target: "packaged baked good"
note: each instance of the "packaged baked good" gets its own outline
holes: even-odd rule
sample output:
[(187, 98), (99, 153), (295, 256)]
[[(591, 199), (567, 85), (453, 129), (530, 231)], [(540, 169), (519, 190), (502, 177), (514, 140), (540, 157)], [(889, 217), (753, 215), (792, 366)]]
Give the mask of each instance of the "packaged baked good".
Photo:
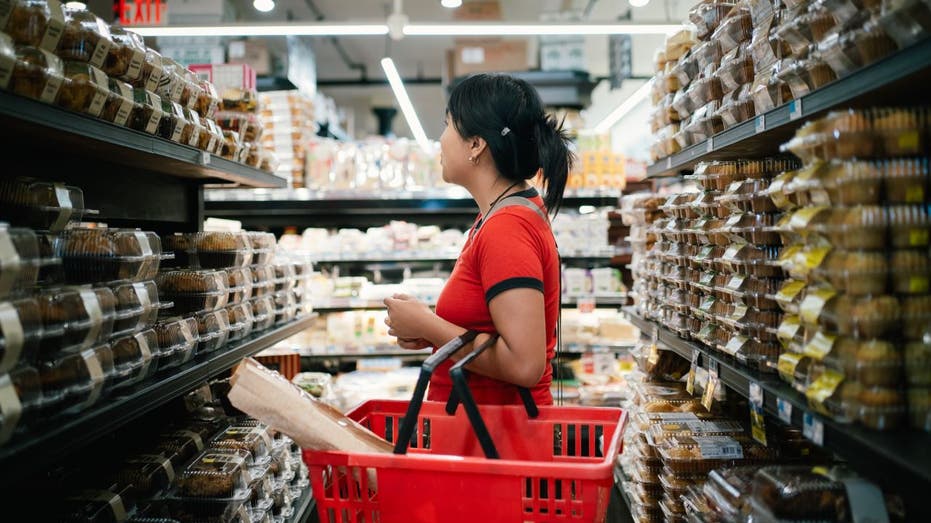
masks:
[(252, 258), (252, 251), (249, 246), (247, 237), (243, 233), (225, 232), (201, 232), (197, 233), (176, 234), (166, 238), (166, 246), (175, 253), (175, 259), (179, 267), (210, 269), (225, 269), (233, 267), (243, 267), (249, 264)]
[(199, 314), (195, 316), (198, 327), (198, 340), (197, 353), (199, 354), (214, 351), (224, 346), (227, 342), (229, 334), (229, 313), (223, 308), (215, 311)]
[(251, 300), (253, 311), (253, 332), (260, 332), (266, 330), (275, 324), (275, 306), (273, 297), (270, 294), (265, 296), (257, 297)]
[(749, 9), (742, 9), (738, 7), (731, 11), (728, 16), (720, 25), (714, 33), (712, 38), (719, 41), (723, 53), (727, 53), (741, 45), (747, 43), (751, 40), (753, 27)]
[(879, 19), (879, 23), (883, 29), (896, 43), (899, 48), (904, 48), (917, 42), (931, 32), (931, 8), (922, 0), (894, 0), (883, 3), (883, 10), (882, 15)]
[(857, 70), (863, 66), (863, 61), (857, 47), (856, 34), (852, 32), (846, 33), (842, 32), (829, 35), (823, 41), (818, 44), (818, 49), (820, 54), (825, 61), (834, 72), (838, 78), (846, 76)]
[(296, 317), (298, 308), (293, 291), (288, 290), (274, 293), (274, 312), (275, 324), (279, 324), (291, 321)]
[(60, 259), (55, 257), (50, 253), (41, 253), (38, 236), (30, 229), (9, 227), (6, 223), (0, 222), (0, 299), (25, 295), (35, 286), (39, 278), (40, 270), (51, 265), (60, 264)]
[(880, 24), (868, 23), (861, 28), (852, 32), (854, 42), (859, 53), (862, 65), (865, 66), (875, 62), (895, 52), (897, 48), (895, 43), (886, 33)]
[(63, 231), (59, 248), (66, 280), (71, 283), (93, 283), (120, 280), (141, 281), (151, 279), (158, 271), (162, 257), (160, 241), (156, 233), (121, 229), (105, 229), (76, 228)]
[(755, 113), (760, 114), (764, 113), (792, 100), (792, 92), (788, 84), (776, 75), (758, 74), (751, 87), (751, 97), (753, 97)]
[[(190, 133), (188, 133), (186, 129), (183, 132), (182, 143), (192, 147), (199, 148), (201, 140), (201, 133), (208, 133), (206, 128), (201, 121), (201, 118), (193, 109), (183, 108), (183, 114), (186, 121), (190, 126)], [(184, 139), (186, 136), (187, 140)]]
[(58, 498), (50, 501), (47, 514), (56, 521), (75, 521), (99, 523), (115, 523), (127, 520), (128, 513), (132, 512), (137, 502), (137, 498), (133, 489), (128, 485), (99, 483), (105, 488), (84, 489), (62, 492)]
[(16, 45), (16, 59), (8, 87), (13, 93), (49, 104), (55, 104), (58, 99), (60, 88), (63, 82), (64, 68), (62, 60), (47, 50), (29, 46)]
[(112, 44), (109, 27), (104, 21), (85, 8), (73, 8), (65, 5), (64, 12), (65, 22), (61, 36), (55, 53), (64, 60), (74, 60), (87, 63), (99, 69), (104, 66)]
[(161, 65), (163, 71), (161, 79), (155, 91), (161, 98), (166, 99), (170, 101), (179, 103), (185, 86), (184, 67), (173, 59), (160, 55)]
[[(791, 466), (764, 467), (757, 472), (753, 479), (751, 504), (754, 518), (759, 518), (763, 521), (774, 520), (815, 520), (848, 521), (851, 516), (847, 489), (843, 482), (835, 480), (829, 476), (830, 471), (824, 468), (801, 465)], [(875, 486), (857, 482), (867, 489), (862, 491), (862, 495), (878, 496), (879, 503), (883, 503), (882, 495)]]
[[(159, 123), (158, 129), (156, 133), (161, 138), (178, 143), (182, 143), (183, 132), (187, 123), (184, 119), (181, 105), (176, 102), (173, 102), (163, 96), (160, 100), (163, 115)], [(188, 129), (189, 134), (191, 129)]]
[(86, 63), (68, 60), (64, 62), (64, 80), (59, 90), (58, 105), (70, 110), (89, 114), (99, 118), (109, 97), (109, 81), (106, 75), (99, 69)]
[(823, 187), (827, 194), (829, 200), (828, 204), (845, 206), (862, 205), (873, 205), (881, 203), (883, 182), (883, 170), (881, 166), (873, 162), (857, 161), (844, 161), (836, 160), (830, 162), (826, 165), (823, 180)]
[(160, 309), (167, 308), (172, 304), (160, 302), (157, 289), (154, 280), (144, 282), (121, 282), (110, 285), (117, 299), (114, 327), (114, 336), (134, 333), (149, 328), (155, 323)]
[(158, 370), (176, 367), (190, 361), (194, 354), (198, 339), (198, 327), (196, 321), (177, 318), (169, 318), (156, 324), (154, 328), (159, 348), (156, 360)]
[(260, 265), (269, 263), (272, 259), (276, 245), (276, 239), (274, 234), (265, 232), (257, 232), (251, 231), (246, 233), (254, 254), (253, 259), (253, 264)]
[(779, 79), (785, 82), (789, 87), (793, 97), (797, 99), (833, 81), (836, 77), (833, 71), (825, 61), (820, 58), (812, 57), (803, 60), (799, 60), (791, 63), (784, 63), (778, 73)]
[(726, 249), (721, 259), (724, 266), (735, 273), (766, 278), (771, 277), (778, 277), (782, 276), (782, 270), (776, 263), (779, 258), (779, 247), (759, 247), (744, 243), (738, 243), (730, 246)]
[(735, 3), (716, 0), (703, 2), (692, 8), (689, 13), (689, 19), (695, 26), (697, 30), (696, 36), (700, 39), (704, 39), (710, 36), (722, 22), (730, 11), (734, 8)]
[(157, 336), (151, 328), (134, 334), (114, 339), (110, 342), (114, 365), (114, 386), (119, 387), (133, 385), (151, 376), (156, 371), (152, 361), (158, 354)]
[(180, 72), (183, 79), (183, 85), (181, 94), (178, 102), (185, 108), (192, 109), (197, 105), (198, 99), (203, 92), (201, 85), (201, 81), (195, 73), (182, 66)]
[(232, 161), (239, 161), (243, 146), (243, 142), (239, 133), (235, 131), (225, 129), (222, 131), (223, 139), (220, 154), (222, 157)]
[(66, 287), (54, 290), (48, 290), (36, 295), (43, 327), (38, 353), (40, 359), (53, 359), (60, 353), (75, 352), (89, 348), (108, 337), (112, 331), (115, 312), (116, 299), (112, 291), (107, 288)]
[(237, 132), (244, 143), (257, 142), (261, 137), (262, 127), (257, 117), (254, 113), (227, 111), (225, 110), (216, 112), (215, 119), (222, 129)]
[(881, 296), (859, 297), (837, 293), (827, 289), (809, 291), (800, 307), (802, 322), (808, 325), (819, 325), (839, 335), (864, 338), (879, 338), (895, 330), (904, 311), (894, 296)]
[(713, 101), (722, 99), (723, 95), (720, 79), (714, 76), (699, 78), (688, 87), (687, 94), (693, 107), (699, 108)]
[(250, 335), (253, 328), (254, 319), (252, 313), (252, 307), (250, 299), (242, 303), (229, 306), (227, 309), (230, 321), (230, 329), (228, 339), (230, 342), (239, 340)]
[(163, 58), (158, 52), (150, 48), (146, 47), (144, 60), (139, 74), (137, 78), (127, 77), (120, 78), (129, 83), (136, 89), (142, 89), (154, 93), (158, 91), (164, 77), (166, 73), (162, 64)]
[(136, 87), (133, 91), (133, 111), (129, 121), (129, 127), (137, 131), (144, 132), (155, 135), (159, 132), (161, 122), (165, 115), (161, 98), (156, 94), (145, 89)]
[(920, 108), (874, 108), (868, 112), (874, 136), (882, 150), (884, 155), (892, 157), (918, 155), (923, 152), (923, 144), (926, 143), (929, 117), (926, 109)]
[(117, 25), (110, 27), (111, 46), (101, 69), (109, 76), (124, 79), (124, 81), (136, 81), (142, 74), (142, 68), (146, 58), (146, 49), (143, 38), (135, 33), (127, 30), (123, 27)]
[(113, 360), (109, 345), (104, 344), (78, 352), (63, 354), (59, 357), (41, 362), (38, 367), (42, 389), (42, 412), (53, 413), (64, 411), (78, 412), (92, 406), (100, 400), (105, 390), (105, 386), (111, 378), (113, 371)]
[(173, 302), (174, 306), (166, 312), (173, 314), (184, 314), (215, 310), (226, 305), (229, 295), (225, 272), (209, 270), (174, 270), (160, 273), (156, 279), (157, 285), (160, 293), (165, 299)]
[(250, 456), (248, 452), (244, 451), (213, 449), (207, 449), (182, 471), (177, 479), (178, 491), (181, 495), (202, 498), (232, 498), (243, 491), (247, 491), (250, 480), (248, 468)]
[(234, 305), (250, 299), (252, 295), (253, 282), (251, 269), (247, 267), (225, 269), (229, 283), (229, 294), (228, 305)]
[(922, 295), (920, 296), (911, 296), (903, 297), (901, 301), (902, 336), (908, 340), (923, 340), (931, 331), (931, 296)]
[(7, 373), (22, 362), (34, 362), (42, 332), (41, 314), (38, 303), (33, 298), (26, 298), (13, 301), (0, 301), (0, 373)]
[(775, 457), (775, 452), (771, 449), (751, 443), (743, 437), (737, 438), (729, 436), (684, 436), (670, 439), (657, 447), (665, 465), (674, 473), (697, 474), (710, 472), (712, 469), (739, 463), (761, 463), (771, 460)]
[(260, 164), (262, 152), (263, 150), (261, 144), (256, 142), (245, 142), (240, 155), (240, 162), (251, 167), (258, 168)]
[(272, 442), (266, 426), (253, 424), (234, 425), (221, 433), (209, 443), (208, 447), (215, 448), (241, 450), (248, 451), (255, 463), (266, 462), (272, 448)]
[(274, 268), (270, 265), (253, 265), (251, 267), (253, 282), (253, 297), (262, 297), (274, 293), (274, 281), (275, 277)]
[(777, 29), (777, 34), (788, 46), (794, 56), (801, 56), (807, 53), (810, 46), (819, 42), (825, 37), (836, 24), (835, 20), (830, 11), (822, 6), (813, 6), (811, 10), (796, 16), (787, 18)]
[(205, 439), (210, 436), (185, 428), (180, 429), (166, 432), (159, 435), (153, 449), (158, 453), (168, 458), (175, 471), (180, 471), (182, 467), (205, 448)]
[(10, 36), (15, 43), (38, 47), (54, 52), (58, 44), (65, 23), (63, 8), (60, 2), (56, 0), (47, 1), (41, 0), (13, 0), (0, 16), (0, 29)]
[[(889, 203), (898, 204), (906, 204), (921, 203), (927, 200), (929, 194), (928, 189), (929, 178), (928, 159), (923, 157), (916, 159), (893, 159), (882, 162), (881, 167), (884, 183), (883, 187), (886, 199)], [(898, 135), (900, 139), (906, 135)]]
[(99, 117), (104, 120), (114, 123), (121, 126), (129, 126), (134, 106), (132, 87), (128, 84), (114, 78), (108, 78), (107, 85), (108, 90), (107, 97)]
[(820, 264), (812, 269), (811, 274), (815, 281), (828, 283), (833, 288), (838, 291), (857, 296), (881, 294), (886, 293), (889, 268), (889, 264), (885, 253), (881, 251), (855, 251), (833, 250), (823, 258)]
[(113, 476), (114, 481), (122, 487), (131, 488), (135, 499), (150, 499), (167, 490), (175, 478), (176, 473), (174, 464), (164, 455), (154, 453), (150, 454), (138, 454), (128, 457), (118, 466), (117, 471)]
[(200, 90), (195, 103), (194, 108), (201, 117), (213, 119), (221, 101), (214, 85), (207, 80), (201, 80), (199, 83)]

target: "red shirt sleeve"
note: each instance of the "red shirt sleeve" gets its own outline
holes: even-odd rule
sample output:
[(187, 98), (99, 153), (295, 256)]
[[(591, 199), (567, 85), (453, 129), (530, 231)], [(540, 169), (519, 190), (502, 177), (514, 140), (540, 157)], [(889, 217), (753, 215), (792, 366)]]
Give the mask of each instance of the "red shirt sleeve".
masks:
[(543, 292), (543, 262), (544, 250), (538, 225), (533, 223), (540, 218), (533, 216), (523, 216), (533, 211), (516, 208), (497, 213), (481, 226), (475, 237), (475, 251), (479, 274), (487, 303), (503, 292), (515, 288), (530, 288)]

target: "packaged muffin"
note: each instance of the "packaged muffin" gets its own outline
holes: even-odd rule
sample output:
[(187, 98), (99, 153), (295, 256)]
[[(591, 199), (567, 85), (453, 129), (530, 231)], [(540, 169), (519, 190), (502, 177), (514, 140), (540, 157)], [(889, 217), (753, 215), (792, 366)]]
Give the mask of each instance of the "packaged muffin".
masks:
[(875, 62), (883, 58), (896, 51), (896, 43), (888, 36), (880, 25), (872, 23), (868, 23), (862, 28), (852, 32), (854, 42), (859, 53), (862, 65), (865, 66)]
[(275, 292), (289, 291), (295, 288), (297, 282), (293, 264), (285, 261), (279, 261), (272, 265), (275, 272), (275, 277), (273, 281)]
[(715, 0), (701, 3), (692, 8), (689, 13), (689, 20), (696, 26), (697, 32), (696, 34), (699, 39), (704, 39), (712, 34), (725, 19), (729, 12), (734, 8), (735, 4), (732, 2)]
[(262, 297), (274, 293), (274, 283), (275, 275), (274, 268), (269, 265), (253, 265), (251, 267), (253, 282), (253, 297)]
[(238, 162), (243, 148), (243, 141), (238, 132), (224, 129), (222, 133), (223, 138), (219, 154), (225, 159)]
[(74, 60), (87, 63), (97, 68), (104, 66), (112, 44), (109, 27), (104, 21), (86, 9), (77, 9), (71, 8), (66, 5), (64, 9), (65, 24), (55, 53), (64, 60)]
[(288, 290), (274, 293), (274, 310), (275, 324), (279, 324), (294, 320), (297, 314), (297, 304), (294, 296), (293, 291)]
[[(841, 32), (827, 36), (818, 46), (819, 53), (825, 61), (834, 72), (838, 78), (846, 76), (857, 70), (863, 66), (863, 60), (857, 46), (857, 35), (853, 32)], [(866, 46), (866, 41), (864, 38), (864, 43)]]
[(243, 233), (223, 232), (200, 232), (196, 233), (177, 234), (166, 238), (166, 246), (175, 253), (176, 266), (188, 268), (215, 269), (239, 268), (248, 265), (252, 257), (252, 251), (248, 244), (248, 240)]
[(53, 514), (56, 521), (83, 521), (99, 523), (105, 523), (125, 521), (137, 503), (137, 499), (133, 490), (130, 485), (110, 484), (100, 483), (107, 488), (99, 488), (64, 492), (59, 498), (50, 502), (49, 514)]
[(896, 43), (899, 48), (904, 48), (918, 42), (931, 31), (931, 11), (926, 3), (920, 0), (897, 0), (884, 3), (882, 17), (878, 20), (883, 29)]
[(138, 78), (124, 77), (121, 79), (131, 84), (134, 88), (141, 89), (154, 93), (158, 91), (164, 77), (166, 73), (162, 64), (163, 57), (156, 51), (150, 48), (145, 48), (145, 56)]
[(65, 21), (63, 7), (57, 0), (46, 1), (34, 0), (13, 0), (0, 16), (0, 29), (10, 36), (15, 43), (38, 47), (54, 53), (60, 39)]
[(906, 421), (907, 410), (905, 394), (898, 388), (872, 387), (864, 386), (859, 395), (859, 422), (872, 429), (883, 430), (894, 429), (904, 425)]
[(108, 94), (100, 118), (120, 126), (129, 126), (134, 106), (132, 87), (128, 84), (119, 80), (113, 78), (109, 78), (107, 83), (108, 89)]
[(8, 372), (22, 362), (33, 362), (43, 332), (42, 330), (41, 315), (38, 303), (31, 298), (0, 302), (0, 373)]
[(137, 131), (144, 132), (154, 135), (158, 133), (162, 120), (165, 115), (162, 109), (162, 101), (160, 97), (154, 93), (138, 87), (133, 89), (133, 111), (129, 121), (129, 127)]
[(867, 338), (879, 338), (895, 330), (904, 311), (895, 297), (889, 296), (858, 297), (845, 294), (838, 294), (824, 289), (808, 293), (800, 308), (802, 321), (809, 325), (819, 325), (843, 336)]
[(765, 278), (782, 276), (782, 270), (776, 263), (779, 258), (779, 247), (759, 247), (745, 243), (729, 245), (722, 257), (722, 261), (725, 267), (735, 273)]
[(252, 307), (251, 300), (246, 300), (245, 302), (229, 306), (226, 310), (229, 316), (230, 326), (228, 341), (237, 341), (252, 334), (252, 329), (255, 319), (252, 315)]
[(78, 412), (95, 404), (102, 396), (107, 382), (111, 379), (113, 371), (112, 355), (109, 345), (102, 345), (75, 353), (69, 353), (60, 357), (42, 362), (38, 367), (43, 394), (42, 407), (43, 411), (54, 413), (63, 411)]
[(203, 128), (200, 133), (197, 147), (202, 150), (212, 154), (216, 154), (221, 146), (223, 140), (222, 133), (213, 121), (202, 117), (200, 123)]
[(215, 119), (222, 129), (237, 132), (243, 142), (249, 143), (258, 141), (261, 137), (262, 129), (261, 125), (254, 113), (237, 112), (227, 111), (220, 111), (215, 114)]
[(121, 229), (105, 229), (75, 228), (62, 232), (59, 250), (62, 260), (66, 281), (70, 283), (93, 283), (119, 280), (140, 281), (151, 279), (158, 271), (162, 258), (160, 241), (156, 233)]
[(203, 91), (201, 87), (201, 80), (190, 70), (182, 66), (181, 73), (184, 82), (181, 95), (178, 101), (184, 108), (192, 109), (197, 105), (198, 99)]
[(926, 387), (931, 386), (931, 344), (923, 341), (910, 341), (905, 344), (904, 353), (904, 357), (905, 373), (908, 385), (915, 387)]
[(170, 140), (177, 143), (181, 143), (182, 134), (186, 123), (183, 119), (182, 108), (177, 102), (173, 102), (163, 96), (160, 100), (161, 104), (162, 115), (156, 134), (163, 139)]
[[(882, 163), (883, 186), (886, 199), (889, 203), (898, 204), (911, 204), (925, 202), (928, 198), (929, 169), (927, 157), (917, 159), (897, 159), (887, 160)], [(905, 135), (899, 135), (900, 139)]]
[(792, 92), (788, 84), (783, 80), (775, 75), (771, 76), (763, 75), (758, 74), (754, 82), (751, 87), (751, 95), (753, 99), (755, 112), (757, 114), (762, 114), (792, 100)]
[(99, 118), (109, 97), (109, 81), (106, 75), (100, 70), (84, 62), (70, 61), (64, 61), (64, 80), (59, 91), (58, 104), (67, 109), (88, 114)]
[(753, 27), (749, 9), (740, 9), (738, 8), (730, 12), (727, 17), (714, 32), (712, 39), (720, 42), (722, 52), (726, 53), (751, 40)]
[(860, 415), (859, 396), (864, 387), (854, 381), (845, 381), (843, 375), (837, 372), (829, 370), (822, 373), (812, 380), (804, 392), (811, 406), (820, 413), (829, 416), (838, 422), (845, 423), (857, 421)]
[(925, 295), (913, 296), (903, 297), (901, 304), (902, 336), (908, 340), (923, 340), (931, 331), (931, 296)]
[(13, 93), (49, 104), (55, 104), (58, 99), (60, 89), (63, 82), (64, 68), (61, 59), (44, 49), (28, 46), (16, 45), (16, 60), (8, 87)]
[(275, 305), (273, 297), (270, 295), (258, 297), (251, 299), (253, 311), (253, 332), (260, 332), (266, 330), (275, 324)]
[(917, 155), (923, 153), (923, 145), (926, 141), (929, 117), (926, 109), (888, 108), (874, 108), (868, 112), (872, 127), (872, 131), (884, 154), (891, 157)]
[(747, 442), (743, 437), (739, 439), (728, 436), (693, 436), (672, 438), (657, 447), (666, 467), (674, 473), (693, 474), (707, 473), (716, 468), (741, 463), (760, 463), (774, 458), (775, 454), (773, 450)]
[(108, 337), (112, 331), (115, 312), (116, 299), (112, 291), (106, 288), (93, 289), (78, 287), (70, 287), (42, 292), (36, 296), (42, 321), (43, 329), (37, 355), (41, 359), (51, 359), (64, 352), (74, 352), (89, 348)]
[(154, 447), (155, 451), (164, 456), (169, 460), (175, 470), (180, 470), (188, 462), (199, 453), (204, 450), (205, 445), (204, 440), (206, 436), (196, 431), (184, 429), (181, 429), (163, 433), (159, 435)]
[(161, 56), (160, 58), (163, 71), (161, 79), (155, 93), (164, 99), (174, 102), (179, 103), (185, 86), (185, 80), (183, 72), (185, 68), (174, 60), (165, 56)]
[(723, 95), (720, 79), (714, 76), (701, 78), (693, 82), (689, 87), (687, 93), (694, 107), (698, 108), (704, 106), (710, 102), (721, 99)]
[[(757, 472), (752, 481), (752, 504), (754, 517), (771, 518), (782, 520), (825, 520), (840, 521), (849, 518), (849, 507), (847, 497), (847, 490), (844, 483), (835, 480), (828, 476), (829, 470), (800, 465), (788, 466), (764, 467)], [(879, 502), (883, 496), (877, 491)]]
[(224, 309), (220, 309), (212, 312), (198, 314), (196, 317), (198, 328), (198, 344), (197, 353), (199, 354), (214, 351), (224, 346), (227, 342), (229, 334), (230, 325), (228, 312)]
[(174, 306), (166, 312), (173, 314), (187, 314), (215, 310), (226, 305), (229, 294), (225, 272), (209, 270), (174, 270), (160, 273), (156, 279), (156, 283), (160, 293), (164, 298), (173, 302)]
[(833, 250), (817, 266), (812, 269), (811, 274), (815, 281), (829, 283), (835, 290), (856, 296), (876, 295), (886, 293), (889, 265), (885, 252), (879, 251), (855, 251)]
[(158, 353), (157, 338), (153, 330), (149, 329), (131, 335), (115, 339), (111, 343), (114, 366), (114, 377), (115, 387), (129, 386), (137, 383), (151, 376), (156, 368), (152, 365), (154, 357), (153, 353)]
[(255, 463), (265, 461), (272, 449), (272, 443), (266, 426), (258, 425), (246, 425), (242, 426), (234, 425), (221, 433), (208, 445), (212, 448), (242, 450), (249, 451)]
[(138, 79), (141, 75), (146, 55), (146, 48), (142, 37), (120, 26), (114, 26), (110, 28), (111, 45), (106, 58), (101, 68), (108, 76), (125, 79), (125, 81), (133, 81)]
[(175, 478), (175, 468), (171, 461), (165, 456), (160, 454), (138, 454), (129, 457), (122, 462), (113, 477), (114, 481), (122, 487), (130, 487), (136, 499), (150, 499), (167, 490)]
[(177, 480), (179, 495), (202, 498), (233, 498), (244, 491), (248, 491), (248, 485), (251, 480), (248, 469), (250, 456), (248, 452), (244, 451), (213, 449), (208, 449), (201, 454), (181, 472)]
[(197, 321), (177, 318), (171, 318), (157, 323), (154, 328), (159, 348), (156, 360), (158, 370), (176, 367), (190, 361), (194, 354), (198, 340)]
[[(200, 135), (207, 132), (206, 127), (202, 124), (200, 116), (193, 109), (184, 108), (183, 112), (185, 119), (190, 126), (190, 133), (188, 133), (186, 129), (183, 132), (182, 143), (198, 149), (201, 141)], [(187, 136), (187, 140), (183, 139)]]
[(233, 268), (226, 269), (229, 283), (229, 295), (228, 304), (233, 305), (239, 304), (250, 299), (252, 295), (253, 281), (251, 268), (246, 267)]
[(846, 206), (863, 205), (875, 205), (882, 202), (883, 172), (882, 167), (873, 162), (857, 161), (843, 161), (835, 160), (826, 164), (823, 186), (829, 198), (829, 204)]
[(200, 80), (199, 85), (200, 89), (193, 109), (204, 118), (213, 119), (220, 104), (220, 98), (213, 84), (205, 80)]
[(41, 252), (37, 235), (31, 230), (23, 228), (11, 228), (5, 223), (0, 222), (0, 299), (22, 295), (26, 293), (35, 286), (39, 277), (40, 269), (53, 264), (60, 263), (59, 259)]

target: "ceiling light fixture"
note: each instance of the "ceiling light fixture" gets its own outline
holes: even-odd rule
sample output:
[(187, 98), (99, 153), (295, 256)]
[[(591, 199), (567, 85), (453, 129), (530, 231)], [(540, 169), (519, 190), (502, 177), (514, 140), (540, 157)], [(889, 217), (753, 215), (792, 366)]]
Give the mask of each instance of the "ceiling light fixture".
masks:
[(424, 151), (431, 151), (431, 145), (420, 122), (401, 78), (392, 59), (387, 57), (381, 60), (381, 64), (386, 76), (403, 114), (415, 139)]
[(436, 24), (412, 23), (404, 27), (404, 34), (408, 36), (513, 36), (588, 35), (612, 35), (671, 34), (681, 29), (681, 25), (665, 24), (584, 24), (579, 23), (567, 24), (545, 24), (533, 23), (519, 24), (497, 23), (474, 23)]
[(87, 8), (86, 3), (77, 1), (69, 1), (64, 4), (65, 7), (70, 9), (77, 10), (86, 10)]
[(446, 8), (453, 9), (460, 7), (462, 4), (462, 0), (441, 0), (441, 5)]
[(648, 81), (634, 92), (615, 109), (610, 113), (598, 124), (594, 128), (595, 132), (601, 134), (606, 133), (625, 116), (647, 98), (651, 90), (652, 82)]
[(628, 0), (629, 4), (633, 7), (643, 7), (649, 4), (650, 0)]
[(142, 36), (151, 37), (189, 37), (212, 36), (383, 36), (388, 34), (388, 27), (384, 24), (317, 23), (315, 24), (243, 24), (208, 26), (136, 26), (131, 29)]
[(262, 12), (270, 12), (275, 8), (275, 4), (274, 0), (254, 0), (253, 5), (256, 10)]

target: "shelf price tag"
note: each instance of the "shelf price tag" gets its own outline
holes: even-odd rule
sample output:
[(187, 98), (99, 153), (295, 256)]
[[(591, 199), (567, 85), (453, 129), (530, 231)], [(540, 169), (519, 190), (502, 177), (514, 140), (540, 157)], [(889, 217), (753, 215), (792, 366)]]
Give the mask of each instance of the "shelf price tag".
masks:
[(766, 127), (765, 124), (765, 113), (764, 115), (760, 115), (756, 118), (755, 123), (755, 132), (759, 134), (765, 132)]
[(671, 169), (672, 165), (671, 157), (667, 157), (666, 160), (666, 169)]
[(596, 307), (596, 299), (594, 295), (590, 295), (588, 296), (581, 296), (576, 299), (577, 309), (580, 313), (584, 314), (588, 314), (593, 313)]
[(824, 428), (823, 423), (819, 420), (815, 419), (814, 415), (810, 412), (805, 412), (803, 416), (803, 435), (819, 446), (823, 446), (824, 432)]
[(687, 392), (691, 395), (694, 395), (694, 388), (696, 372), (700, 353), (697, 349), (692, 352), (691, 365), (688, 373), (686, 387)]
[(797, 99), (790, 102), (789, 107), (789, 120), (796, 120), (802, 117), (803, 112), (802, 105), (802, 99)]
[(651, 344), (649, 350), (648, 358), (648, 362), (652, 365), (656, 365), (658, 361), (659, 357), (658, 340), (658, 329), (656, 325), (652, 326)]
[(765, 446), (767, 445), (766, 433), (763, 408), (764, 404), (763, 390), (758, 383), (752, 382), (749, 385), (750, 415), (751, 423), (751, 431), (753, 439)]
[(706, 142), (706, 151), (707, 153), (711, 153), (714, 149), (714, 142), (713, 137), (709, 137)]
[(709, 369), (709, 377), (702, 398), (701, 403), (705, 408), (706, 410), (710, 411), (712, 407), (715, 395), (719, 382), (719, 378), (716, 370)]
[(782, 398), (777, 398), (777, 412), (779, 419), (787, 424), (791, 424), (792, 420), (792, 404), (786, 400)]
[(200, 164), (205, 166), (210, 164), (211, 156), (210, 158), (210, 153), (206, 151), (201, 151), (200, 160)]

